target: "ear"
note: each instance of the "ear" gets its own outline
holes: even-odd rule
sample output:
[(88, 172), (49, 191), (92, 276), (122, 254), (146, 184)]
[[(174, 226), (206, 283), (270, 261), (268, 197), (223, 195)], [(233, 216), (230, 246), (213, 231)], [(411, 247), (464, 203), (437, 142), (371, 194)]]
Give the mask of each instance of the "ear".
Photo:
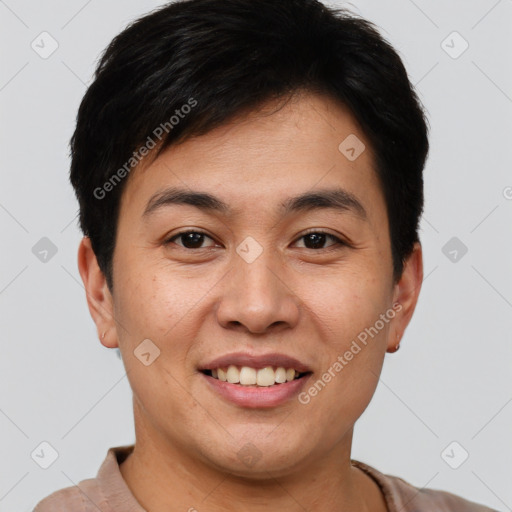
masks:
[(89, 237), (83, 237), (80, 243), (78, 251), (78, 268), (85, 288), (88, 306), (92, 318), (96, 325), (100, 341), (106, 348), (114, 348), (118, 346), (116, 326), (113, 314), (113, 300), (104, 275), (100, 269), (94, 252)]
[(423, 280), (423, 266), (422, 249), (421, 245), (419, 242), (415, 243), (412, 252), (404, 265), (404, 269), (401, 277), (399, 281), (395, 286), (393, 304), (400, 304), (395, 307), (396, 315), (393, 321), (393, 326), (390, 330), (390, 337), (388, 340), (388, 345), (387, 352), (395, 352), (405, 330), (411, 319), (415, 309)]

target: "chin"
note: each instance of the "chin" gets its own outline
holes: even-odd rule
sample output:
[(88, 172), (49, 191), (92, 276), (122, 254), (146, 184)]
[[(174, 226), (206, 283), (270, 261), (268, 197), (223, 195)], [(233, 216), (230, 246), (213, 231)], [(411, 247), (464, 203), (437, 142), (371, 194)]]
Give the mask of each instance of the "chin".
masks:
[[(261, 480), (266, 480), (270, 478), (286, 475), (306, 464), (306, 459), (309, 452), (301, 441), (295, 442), (288, 433), (282, 436), (272, 438), (265, 433), (261, 434), (261, 424), (258, 428), (258, 434), (253, 436), (245, 435), (238, 438), (234, 436), (228, 444), (219, 449), (227, 440), (227, 435), (220, 441), (212, 444), (202, 450), (204, 456), (215, 469), (238, 477)], [(212, 448), (217, 449), (213, 454)]]

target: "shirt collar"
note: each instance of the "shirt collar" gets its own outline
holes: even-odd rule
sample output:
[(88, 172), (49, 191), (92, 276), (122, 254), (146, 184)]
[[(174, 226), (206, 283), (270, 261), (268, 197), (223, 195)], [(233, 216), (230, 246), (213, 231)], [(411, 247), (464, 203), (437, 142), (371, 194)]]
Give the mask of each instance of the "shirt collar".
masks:
[(122, 476), (119, 466), (128, 456), (134, 449), (134, 444), (114, 447), (110, 448), (104, 461), (98, 470), (97, 477), (98, 483), (105, 500), (113, 511), (123, 510), (123, 512), (146, 512), (135, 498)]
[[(108, 450), (107, 455), (98, 472), (97, 477), (100, 489), (113, 511), (122, 510), (125, 512), (146, 512), (137, 501), (123, 478), (119, 466), (133, 451), (134, 445), (127, 445), (113, 447)], [(397, 505), (394, 498), (395, 493), (387, 477), (376, 469), (362, 462), (355, 460), (351, 460), (352, 465), (359, 468), (367, 474), (377, 483), (383, 494), (385, 502), (389, 512), (397, 512)]]

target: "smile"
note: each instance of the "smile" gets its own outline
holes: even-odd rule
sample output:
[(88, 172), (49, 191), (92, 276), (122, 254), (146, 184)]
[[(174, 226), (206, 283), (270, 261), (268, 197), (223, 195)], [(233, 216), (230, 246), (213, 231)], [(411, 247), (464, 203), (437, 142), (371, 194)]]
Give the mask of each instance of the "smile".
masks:
[(304, 376), (307, 372), (301, 373), (293, 368), (275, 367), (269, 366), (258, 369), (247, 366), (243, 366), (239, 367), (234, 365), (230, 365), (226, 367), (221, 367), (209, 370), (205, 370), (204, 373), (218, 380), (232, 384), (238, 384), (242, 386), (268, 387), (293, 381)]

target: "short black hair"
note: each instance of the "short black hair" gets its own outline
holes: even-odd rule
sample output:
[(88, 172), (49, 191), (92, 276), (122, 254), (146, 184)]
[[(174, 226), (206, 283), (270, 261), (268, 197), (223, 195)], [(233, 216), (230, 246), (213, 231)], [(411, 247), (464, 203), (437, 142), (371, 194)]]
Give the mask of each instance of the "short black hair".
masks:
[(274, 99), (288, 98), (300, 91), (323, 94), (348, 107), (371, 144), (377, 173), (387, 207), (393, 264), (393, 279), (397, 282), (418, 238), (419, 221), (423, 210), (423, 170), (428, 152), (428, 128), (424, 110), (411, 84), (399, 55), (370, 22), (342, 8), (330, 8), (316, 0), (183, 0), (169, 3), (136, 20), (113, 39), (100, 58), (94, 77), (79, 107), (76, 128), (70, 142), (71, 152), (70, 178), (79, 202), (79, 222), (84, 235), (89, 237), (99, 265), (111, 291), (113, 287), (113, 260), (121, 195), (131, 169), (154, 147), (153, 155), (192, 136), (201, 135)]

